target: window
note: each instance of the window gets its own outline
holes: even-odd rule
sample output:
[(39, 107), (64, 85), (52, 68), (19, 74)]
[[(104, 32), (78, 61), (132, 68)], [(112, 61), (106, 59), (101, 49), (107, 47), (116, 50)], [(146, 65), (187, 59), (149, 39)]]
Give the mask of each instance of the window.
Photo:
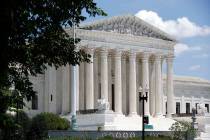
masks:
[(166, 111), (165, 111), (167, 115), (167, 102), (165, 102), (165, 105)]
[(32, 108), (33, 110), (37, 110), (38, 108), (38, 97), (39, 96), (36, 95), (32, 96)]
[(196, 103), (195, 105), (196, 109), (196, 115), (198, 112), (198, 104), (200, 103)]
[(112, 84), (112, 110), (114, 110), (115, 109), (114, 104), (115, 104), (114, 99), (115, 101), (114, 90), (114, 84)]
[(190, 103), (186, 103), (186, 114), (190, 114)]
[(176, 114), (180, 114), (180, 102), (176, 102)]
[(99, 92), (98, 90), (99, 94), (99, 99), (101, 99), (102, 98), (101, 93), (101, 83), (99, 83), (99, 89), (98, 87)]
[(205, 104), (205, 109), (206, 107), (208, 114), (209, 112), (209, 104)]

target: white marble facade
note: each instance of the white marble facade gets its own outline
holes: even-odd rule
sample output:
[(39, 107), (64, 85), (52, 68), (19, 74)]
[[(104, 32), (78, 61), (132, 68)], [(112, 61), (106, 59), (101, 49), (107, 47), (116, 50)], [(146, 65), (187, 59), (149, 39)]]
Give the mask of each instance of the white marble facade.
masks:
[[(52, 112), (58, 114), (67, 114), (73, 111), (79, 110), (94, 109), (97, 107), (97, 100), (102, 98), (109, 102), (110, 108), (117, 114), (122, 114), (126, 116), (141, 116), (141, 105), (138, 100), (138, 88), (148, 86), (149, 90), (149, 99), (145, 106), (145, 113), (152, 117), (160, 117), (165, 116), (171, 119), (171, 114), (176, 114), (178, 104), (180, 104), (180, 113), (186, 113), (186, 102), (191, 109), (197, 103), (202, 103), (209, 107), (210, 103), (210, 82), (198, 78), (174, 76), (173, 71), (174, 47), (176, 40), (166, 34), (143, 21), (133, 16), (119, 16), (99, 21), (83, 26), (76, 30), (76, 36), (82, 39), (77, 48), (83, 49), (92, 56), (90, 59), (92, 63), (82, 63), (78, 66), (74, 67), (70, 66), (62, 67), (56, 70), (52, 67), (48, 67), (44, 75), (41, 75), (32, 79), (35, 88), (38, 92), (38, 107), (35, 109), (27, 109), (28, 113), (32, 116), (41, 112)], [(163, 75), (163, 63), (167, 68), (166, 73)], [(72, 29), (66, 29), (67, 33), (72, 34)], [(28, 107), (31, 108), (31, 103), (28, 103)], [(73, 91), (77, 96), (72, 95)]]

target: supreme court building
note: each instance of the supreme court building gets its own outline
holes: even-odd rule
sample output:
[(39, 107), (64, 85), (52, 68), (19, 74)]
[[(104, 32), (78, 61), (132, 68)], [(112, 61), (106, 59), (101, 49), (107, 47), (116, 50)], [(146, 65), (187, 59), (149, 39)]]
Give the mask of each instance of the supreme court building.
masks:
[[(175, 39), (169, 36), (169, 35), (134, 16), (129, 15), (114, 17), (94, 22), (80, 27), (76, 29), (76, 37), (82, 39), (78, 45), (78, 49), (82, 49), (91, 55), (91, 63), (82, 63), (78, 66), (67, 66), (56, 69), (53, 67), (48, 67), (45, 74), (30, 78), (34, 84), (34, 88), (38, 93), (31, 102), (27, 103), (27, 111), (29, 115), (33, 116), (38, 113), (45, 112), (52, 112), (58, 114), (71, 120), (71, 116), (76, 114), (78, 130), (97, 130), (98, 127), (102, 127), (105, 130), (141, 130), (142, 104), (139, 100), (139, 87), (142, 87), (142, 92), (148, 91), (148, 100), (145, 104), (145, 114), (149, 116), (150, 120), (149, 124), (153, 126), (152, 130), (167, 130), (174, 122), (173, 117), (177, 114), (190, 114), (193, 107), (197, 108), (198, 104), (204, 104), (207, 113), (209, 112), (210, 98), (210, 81), (195, 77), (177, 76), (173, 74), (173, 62), (175, 58), (174, 51), (174, 45), (177, 43)], [(102, 112), (98, 112), (99, 100), (106, 111)], [(72, 35), (74, 30), (66, 28), (66, 32)], [(166, 73), (163, 72), (163, 65), (166, 65)]]

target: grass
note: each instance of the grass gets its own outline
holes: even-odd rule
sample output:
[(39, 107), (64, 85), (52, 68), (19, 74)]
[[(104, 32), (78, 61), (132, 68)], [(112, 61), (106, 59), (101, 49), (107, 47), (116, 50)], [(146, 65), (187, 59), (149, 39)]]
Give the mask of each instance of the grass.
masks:
[[(54, 138), (50, 138), (46, 140), (93, 140), (93, 139), (86, 137), (87, 138), (72, 137), (52, 137)], [(171, 138), (166, 136), (161, 136), (157, 137), (151, 136), (147, 136), (146, 135), (145, 140), (171, 140)], [(119, 138), (113, 138), (109, 136), (105, 137), (103, 137), (96, 139), (99, 140), (125, 140), (127, 139)], [(134, 137), (132, 138), (128, 138), (128, 140), (141, 140), (141, 137)]]

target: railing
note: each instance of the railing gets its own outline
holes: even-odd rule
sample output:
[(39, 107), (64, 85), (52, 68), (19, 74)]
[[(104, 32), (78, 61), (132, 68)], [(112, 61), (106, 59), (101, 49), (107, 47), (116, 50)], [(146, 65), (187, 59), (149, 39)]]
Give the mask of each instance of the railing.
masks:
[[(130, 139), (140, 137), (142, 136), (142, 131), (69, 131), (51, 130), (49, 131), (48, 132), (48, 136), (50, 139), (59, 138), (64, 138), (71, 137), (75, 138), (93, 140), (97, 139), (107, 136), (113, 137), (111, 138), (116, 139)], [(158, 137), (169, 137), (171, 136), (173, 132), (171, 131), (145, 131), (145, 136)], [(186, 135), (184, 139), (187, 140), (193, 140), (193, 138), (187, 135)]]
[(177, 114), (174, 114), (171, 116), (176, 117), (192, 117), (192, 113), (181, 113)]

